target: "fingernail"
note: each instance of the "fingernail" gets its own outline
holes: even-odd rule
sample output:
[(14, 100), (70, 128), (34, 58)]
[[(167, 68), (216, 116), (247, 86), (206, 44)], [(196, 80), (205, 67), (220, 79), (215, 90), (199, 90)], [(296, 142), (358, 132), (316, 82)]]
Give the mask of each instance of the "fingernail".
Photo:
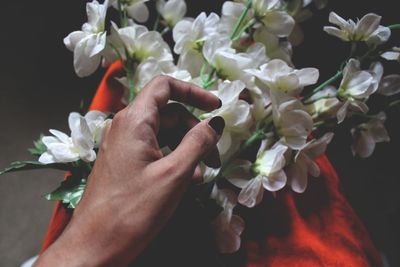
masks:
[(211, 128), (219, 135), (221, 135), (223, 132), (225, 126), (225, 122), (223, 118), (220, 116), (215, 116), (217, 117), (213, 117), (208, 123)]
[(222, 107), (222, 103), (221, 99), (219, 99), (219, 103), (218, 108), (221, 108)]

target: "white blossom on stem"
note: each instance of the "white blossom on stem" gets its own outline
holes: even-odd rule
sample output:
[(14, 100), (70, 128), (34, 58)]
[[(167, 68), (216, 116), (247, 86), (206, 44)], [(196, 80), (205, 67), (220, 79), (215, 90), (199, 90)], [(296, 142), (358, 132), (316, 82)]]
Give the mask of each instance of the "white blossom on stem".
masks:
[(136, 24), (132, 21), (130, 21), (130, 25), (126, 27), (120, 28), (114, 23), (112, 23), (111, 30), (110, 43), (107, 49), (109, 50), (106, 57), (106, 61), (109, 63), (115, 61), (119, 55), (125, 60), (129, 59), (139, 63), (143, 62), (147, 59), (152, 58), (158, 61), (162, 64), (165, 62), (172, 62), (173, 59), (171, 51), (167, 43), (163, 39), (160, 33), (155, 31), (150, 31), (144, 26)]
[(74, 53), (74, 66), (76, 74), (80, 77), (85, 77), (90, 75), (97, 69), (100, 64), (103, 50), (105, 49), (106, 45), (105, 19), (108, 6), (108, 0), (106, 0), (103, 5), (95, 1), (87, 3), (86, 9), (88, 20), (82, 27), (81, 31), (74, 31), (64, 38), (64, 43), (66, 47)]
[(337, 113), (338, 123), (341, 123), (346, 117), (348, 110), (351, 110), (364, 113), (368, 111), (368, 106), (363, 102), (372, 94), (377, 90), (383, 73), (383, 68), (381, 64), (373, 64), (371, 71), (364, 71), (360, 69), (360, 61), (351, 58), (343, 70), (343, 78), (339, 87), (337, 94), (339, 98), (344, 101), (344, 103)]
[(312, 68), (306, 68), (298, 70), (291, 67), (284, 61), (280, 59), (274, 59), (263, 65), (261, 65), (259, 69), (251, 69), (245, 70), (249, 73), (253, 75), (269, 90), (271, 94), (275, 94), (279, 97), (283, 95), (296, 96), (300, 93), (305, 86), (311, 85), (316, 83), (318, 79), (319, 75), (318, 69)]
[(341, 103), (337, 97), (336, 98), (337, 93), (337, 89), (332, 86), (327, 86), (321, 90), (310, 97), (305, 104), (306, 109), (311, 115), (314, 120), (328, 118), (335, 118), (338, 110), (341, 106)]
[(324, 31), (331, 35), (339, 38), (344, 41), (348, 41), (352, 42), (357, 41), (365, 41), (369, 45), (375, 46), (381, 44), (385, 42), (390, 38), (391, 32), (389, 28), (380, 25), (381, 18), (382, 17), (372, 13), (367, 14), (356, 22), (350, 19), (346, 21), (334, 12), (331, 12), (329, 16), (329, 22), (338, 26), (338, 28), (331, 26), (325, 26)]
[(265, 53), (265, 47), (260, 43), (255, 43), (249, 47), (245, 53), (237, 53), (235, 49), (231, 48), (231, 42), (228, 37), (223, 37), (219, 38), (215, 38), (204, 41), (203, 54), (209, 65), (215, 69), (217, 76), (223, 80), (227, 79), (231, 81), (240, 80), (246, 84), (247, 88), (258, 91), (252, 80), (252, 75), (244, 70), (249, 69), (258, 68), (259, 66), (267, 61)]
[(167, 0), (169, 1), (161, 0), (157, 0), (156, 5), (157, 10), (162, 17), (166, 22), (168, 26), (168, 27), (173, 28), (185, 15), (187, 10), (187, 6), (185, 0)]
[(295, 24), (294, 20), (287, 12), (282, 10), (282, 2), (278, 0), (253, 0), (252, 7), (255, 16), (263, 25), (268, 31), (275, 35), (279, 37), (285, 37), (289, 36), (292, 31)]
[(366, 158), (372, 155), (376, 145), (376, 143), (385, 142), (389, 142), (390, 138), (384, 125), (386, 118), (386, 114), (383, 112), (381, 112), (372, 119), (366, 123), (361, 124), (356, 127), (351, 129), (351, 133), (353, 137), (353, 143), (351, 147), (353, 155), (357, 155), (363, 158)]
[(293, 149), (302, 149), (305, 145), (308, 137), (312, 130), (313, 126), (313, 122), (312, 118), (305, 108), (298, 99), (293, 99), (284, 102), (278, 105), (273, 103), (273, 120), (276, 131), (281, 138), (281, 141), (289, 147)]
[(219, 189), (217, 185), (214, 185), (211, 193), (210, 198), (215, 200), (218, 205), (223, 209), (222, 211), (216, 218), (212, 223), (215, 229), (216, 241), (217, 248), (220, 253), (233, 253), (237, 251), (240, 247), (241, 241), (240, 236), (244, 229), (245, 225), (243, 219), (237, 215), (233, 214), (233, 210), (237, 204), (237, 195), (232, 191), (228, 189)]
[(239, 203), (250, 208), (261, 202), (264, 193), (264, 189), (273, 192), (280, 190), (286, 185), (287, 179), (286, 175), (283, 169), (286, 164), (286, 160), (284, 155), (288, 148), (288, 147), (277, 142), (271, 149), (265, 149), (268, 141), (264, 140), (258, 152), (255, 163), (245, 160), (237, 160), (233, 166), (226, 174), (228, 181), (241, 189), (238, 199)]
[[(147, 21), (149, 17), (149, 10), (145, 3), (149, 1), (150, 0), (121, 0), (121, 4), (123, 9), (125, 9), (129, 17), (141, 23), (143, 23)], [(119, 9), (118, 4), (118, 0), (111, 0), (110, 5), (112, 5), (117, 9)]]
[(96, 158), (96, 154), (94, 150), (100, 143), (103, 130), (110, 121), (111, 120), (106, 120), (107, 115), (97, 111), (91, 111), (84, 116), (84, 117), (79, 114), (74, 112), (69, 115), (68, 121), (71, 132), (71, 137), (62, 132), (55, 130), (49, 130), (54, 136), (43, 136), (42, 141), (48, 150), (39, 157), (39, 162), (46, 164), (55, 163), (66, 163), (81, 160), (88, 162), (93, 162)]
[[(157, 76), (162, 75), (166, 75), (182, 81), (190, 82), (192, 78), (188, 71), (177, 68), (171, 61), (167, 61), (161, 62), (151, 57), (145, 60), (139, 64), (136, 68), (135, 73), (133, 78), (133, 82), (135, 86), (135, 94), (138, 94), (145, 86), (150, 81)], [(124, 92), (122, 100), (123, 103), (128, 104), (129, 90), (129, 86), (127, 77), (116, 78), (124, 87)]]
[(298, 151), (294, 158), (293, 162), (289, 164), (285, 170), (288, 178), (288, 183), (291, 186), (292, 190), (298, 193), (303, 193), (307, 187), (308, 181), (308, 174), (314, 177), (318, 177), (320, 174), (320, 170), (319, 166), (315, 163), (314, 159), (321, 155), (325, 152), (327, 146), (331, 141), (333, 137), (333, 133), (327, 133), (319, 139), (314, 139), (307, 143), (302, 149)]
[(178, 62), (178, 67), (189, 71), (193, 77), (199, 76), (200, 70), (203, 63), (202, 49), (204, 41), (217, 35), (217, 26), (220, 19), (218, 15), (212, 12), (208, 17), (203, 11), (195, 20), (187, 18), (183, 19), (176, 24), (173, 30), (173, 39), (175, 43), (174, 52), (180, 56)]
[(289, 65), (292, 65), (291, 59), (292, 53), (292, 47), (289, 41), (280, 41), (279, 37), (276, 36), (270, 33), (263, 27), (258, 27), (255, 31), (253, 35), (254, 41), (262, 43), (265, 47), (266, 55), (268, 59), (280, 59), (284, 61)]

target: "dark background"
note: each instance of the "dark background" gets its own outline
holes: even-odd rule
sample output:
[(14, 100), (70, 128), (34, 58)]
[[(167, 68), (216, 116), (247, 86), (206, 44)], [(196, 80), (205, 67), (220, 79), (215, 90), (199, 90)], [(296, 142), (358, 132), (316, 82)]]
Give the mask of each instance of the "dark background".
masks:
[[(86, 21), (85, 1), (69, 1), (51, 0), (33, 1), (22, 0), (18, 1), (6, 1), (0, 8), (0, 23), (1, 27), (0, 42), (0, 116), (0, 170), (12, 161), (31, 158), (26, 150), (40, 134), (50, 128), (67, 130), (66, 120), (69, 112), (79, 110), (82, 98), (87, 106), (104, 71), (100, 71), (90, 78), (80, 79), (76, 77), (72, 65), (72, 53), (65, 49), (62, 40), (69, 32), (79, 29), (82, 23)], [(400, 110), (392, 109), (388, 114), (387, 127), (393, 142), (386, 144), (379, 144), (373, 157), (364, 160), (351, 157), (349, 129), (344, 125), (329, 148), (328, 153), (341, 178), (343, 191), (368, 229), (376, 245), (391, 266), (400, 266), (399, 254), (400, 250), (400, 205), (398, 165), (399, 133), (398, 118)], [(61, 180), (63, 174), (55, 171), (37, 171), (11, 174), (0, 177), (0, 266), (17, 266), (24, 260), (37, 253), (50, 217), (52, 204), (40, 197), (55, 188)], [(305, 42), (294, 50), (294, 63), (299, 68), (309, 66), (318, 67), (321, 71), (321, 82), (333, 74), (348, 53), (349, 47), (337, 39), (329, 36), (322, 31), (322, 26), (327, 25), (329, 11), (335, 11), (345, 18), (361, 17), (368, 12), (374, 12), (383, 16), (382, 25), (400, 23), (396, 1), (385, 0), (375, 1), (335, 1), (331, 0), (327, 8), (316, 13), (312, 19), (304, 24)], [(201, 1), (187, 0), (190, 16), (195, 16), (201, 11), (214, 11), (219, 13), (223, 1)], [(400, 73), (399, 64), (388, 64), (387, 73)], [(400, 45), (400, 30), (393, 33), (396, 44)]]

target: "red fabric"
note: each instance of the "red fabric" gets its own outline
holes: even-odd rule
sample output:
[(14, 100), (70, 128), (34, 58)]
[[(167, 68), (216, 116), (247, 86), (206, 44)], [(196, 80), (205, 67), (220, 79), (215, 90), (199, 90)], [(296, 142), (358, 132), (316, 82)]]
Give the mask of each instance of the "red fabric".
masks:
[[(340, 191), (339, 179), (335, 171), (325, 155), (316, 160), (321, 169), (321, 178), (311, 178), (306, 192), (302, 194), (297, 194), (288, 189), (282, 190), (273, 197), (267, 195), (265, 200), (257, 207), (248, 211), (246, 218), (246, 224), (245, 241), (243, 246), (246, 251), (247, 263), (246, 267), (252, 267), (271, 266), (275, 267), (288, 266), (338, 266), (342, 267), (383, 266), (380, 257), (363, 225)], [(90, 109), (103, 111), (116, 112), (125, 106), (121, 103), (122, 89), (114, 77), (120, 73), (122, 68), (120, 63), (115, 63), (108, 70), (99, 87)], [(59, 203), (57, 203), (54, 210), (42, 249), (42, 252), (53, 243), (60, 235), (70, 220), (72, 213)]]

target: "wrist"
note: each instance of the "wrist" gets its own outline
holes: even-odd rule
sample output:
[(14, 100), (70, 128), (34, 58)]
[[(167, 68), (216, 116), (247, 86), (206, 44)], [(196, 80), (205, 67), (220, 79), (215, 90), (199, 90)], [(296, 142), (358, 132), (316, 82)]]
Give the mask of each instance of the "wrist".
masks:
[(94, 215), (92, 220), (85, 220), (86, 215), (81, 214), (78, 216), (74, 216), (70, 223), (59, 238), (40, 256), (34, 267), (56, 266), (61, 267), (68, 267), (72, 266), (77, 267), (120, 266), (125, 266), (120, 262), (121, 258), (117, 254), (116, 241), (110, 240), (104, 234), (105, 229), (103, 229), (102, 224), (94, 223), (96, 220)]

